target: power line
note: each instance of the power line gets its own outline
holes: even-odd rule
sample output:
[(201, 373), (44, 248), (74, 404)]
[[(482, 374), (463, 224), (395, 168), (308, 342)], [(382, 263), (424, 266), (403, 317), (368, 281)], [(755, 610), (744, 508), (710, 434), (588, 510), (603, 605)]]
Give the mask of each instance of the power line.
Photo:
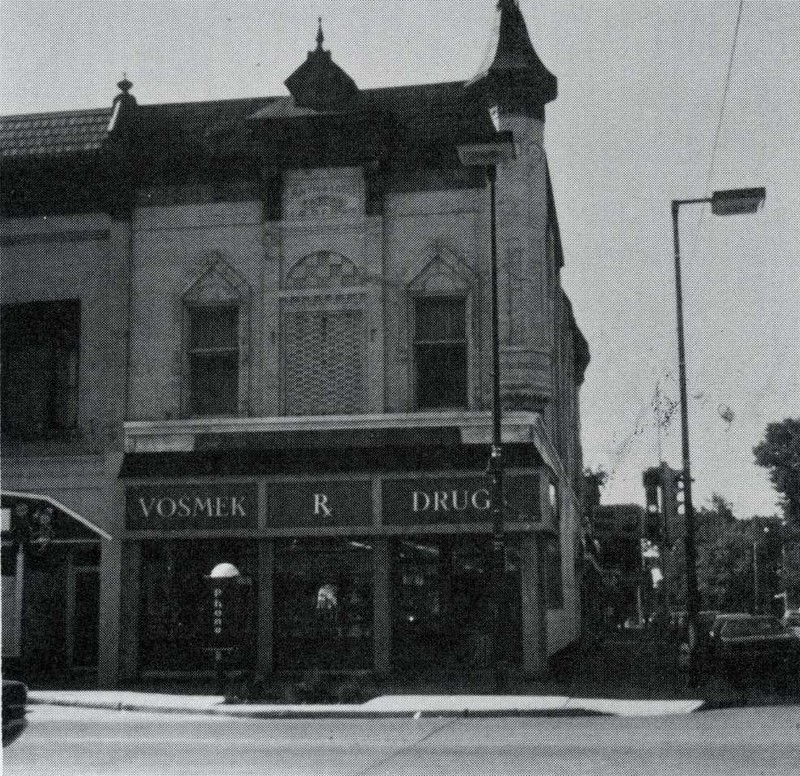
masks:
[(705, 187), (705, 193), (708, 194), (714, 171), (720, 135), (724, 119), (725, 111), (738, 41), (738, 36), (743, 10), (744, 0), (739, 0), (739, 4), (728, 65), (720, 108), (720, 112), (716, 128), (711, 157), (710, 166)]
[[(737, 14), (723, 91), (718, 120), (717, 121), (708, 173), (705, 184), (704, 191), (705, 195), (709, 194), (712, 180), (714, 175), (722, 127), (724, 122), (726, 105), (729, 92), (739, 35), (739, 31), (743, 12), (744, 0), (739, 0)], [(701, 207), (699, 211), (693, 249), (697, 248), (703, 230), (705, 207)]]

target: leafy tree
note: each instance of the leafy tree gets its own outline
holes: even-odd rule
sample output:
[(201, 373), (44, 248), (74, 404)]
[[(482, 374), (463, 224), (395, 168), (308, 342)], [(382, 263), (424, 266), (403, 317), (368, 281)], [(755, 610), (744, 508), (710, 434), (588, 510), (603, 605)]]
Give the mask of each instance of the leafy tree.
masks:
[(800, 418), (788, 418), (780, 422), (769, 423), (766, 428), (764, 438), (753, 450), (757, 464), (769, 470), (769, 477), (777, 492), (781, 495), (788, 521), (796, 527), (800, 527)]
[[(698, 585), (702, 609), (718, 609), (722, 611), (751, 611), (753, 597), (752, 558), (752, 540), (749, 528), (751, 522), (736, 519), (730, 504), (721, 495), (713, 494), (709, 504), (696, 509), (696, 541)], [(677, 542), (671, 554), (672, 567), (670, 572), (674, 599), (679, 602), (685, 601), (685, 555), (683, 542)]]

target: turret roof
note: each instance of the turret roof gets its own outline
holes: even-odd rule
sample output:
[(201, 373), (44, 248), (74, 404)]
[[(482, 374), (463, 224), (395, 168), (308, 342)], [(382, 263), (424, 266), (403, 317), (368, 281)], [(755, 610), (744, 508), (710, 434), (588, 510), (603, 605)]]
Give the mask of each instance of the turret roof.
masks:
[(467, 85), (483, 84), (492, 80), (501, 81), (507, 89), (511, 84), (518, 87), (524, 85), (527, 90), (535, 92), (536, 101), (543, 105), (557, 97), (557, 79), (544, 65), (534, 49), (525, 20), (517, 0), (498, 0), (495, 24), (484, 61), (476, 76)]

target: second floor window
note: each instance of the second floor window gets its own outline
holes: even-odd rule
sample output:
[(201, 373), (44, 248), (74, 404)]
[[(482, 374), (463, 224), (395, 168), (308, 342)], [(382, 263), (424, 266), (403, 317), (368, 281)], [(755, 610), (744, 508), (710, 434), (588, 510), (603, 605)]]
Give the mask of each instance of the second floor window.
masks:
[(76, 300), (2, 305), (2, 419), (3, 433), (19, 438), (37, 438), (68, 432), (76, 428), (78, 411), (78, 376), (80, 329), (80, 302)]
[(466, 302), (463, 298), (428, 297), (415, 299), (414, 313), (414, 357), (416, 404), (418, 409), (434, 409), (452, 407), (465, 407), (467, 403), (467, 350), (466, 327)]
[(189, 307), (188, 364), (190, 388), (189, 401), (189, 413), (195, 416), (238, 415), (239, 375), (239, 309), (235, 306)]

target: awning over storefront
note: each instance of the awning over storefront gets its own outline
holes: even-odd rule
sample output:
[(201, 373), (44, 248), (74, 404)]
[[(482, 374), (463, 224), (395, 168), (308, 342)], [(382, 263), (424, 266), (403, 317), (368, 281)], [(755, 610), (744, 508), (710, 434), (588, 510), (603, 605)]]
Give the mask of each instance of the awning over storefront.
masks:
[(97, 542), (102, 539), (111, 540), (111, 536), (92, 522), (58, 501), (47, 495), (3, 490), (0, 494), (2, 505), (2, 541), (20, 540), (32, 542), (43, 541), (58, 543)]

